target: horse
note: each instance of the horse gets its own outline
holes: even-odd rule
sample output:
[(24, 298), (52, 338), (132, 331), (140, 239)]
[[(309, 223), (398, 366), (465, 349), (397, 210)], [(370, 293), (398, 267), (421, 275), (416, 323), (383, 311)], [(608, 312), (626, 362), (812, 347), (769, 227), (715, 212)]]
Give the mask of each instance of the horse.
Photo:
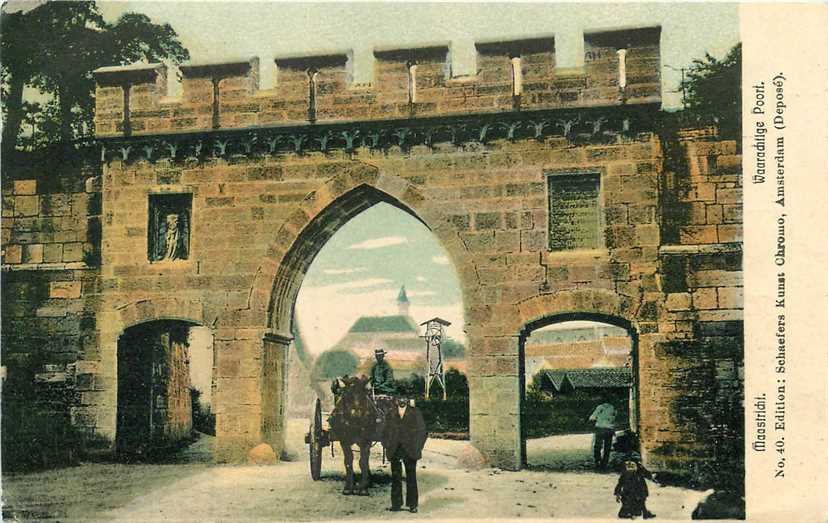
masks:
[[(370, 479), (369, 461), (371, 445), (378, 431), (378, 411), (370, 395), (370, 391), (368, 387), (369, 379), (364, 377), (345, 377), (341, 379), (345, 386), (340, 389), (339, 399), (329, 418), (330, 427), (340, 443), (343, 452), (346, 475), (345, 485), (343, 491), (343, 495), (354, 495), (367, 496)], [(353, 445), (357, 445), (360, 453), (359, 463), (361, 476), (358, 487), (354, 489)]]

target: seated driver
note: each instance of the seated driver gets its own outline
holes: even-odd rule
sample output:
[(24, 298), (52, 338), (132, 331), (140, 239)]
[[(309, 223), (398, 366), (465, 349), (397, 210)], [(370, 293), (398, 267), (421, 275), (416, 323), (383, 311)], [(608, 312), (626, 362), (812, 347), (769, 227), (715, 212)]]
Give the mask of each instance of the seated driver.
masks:
[(389, 364), (384, 360), (386, 353), (385, 349), (379, 348), (375, 350), (376, 363), (372, 367), (370, 371), (370, 380), (375, 394), (392, 396), (396, 395), (396, 390), (393, 370)]

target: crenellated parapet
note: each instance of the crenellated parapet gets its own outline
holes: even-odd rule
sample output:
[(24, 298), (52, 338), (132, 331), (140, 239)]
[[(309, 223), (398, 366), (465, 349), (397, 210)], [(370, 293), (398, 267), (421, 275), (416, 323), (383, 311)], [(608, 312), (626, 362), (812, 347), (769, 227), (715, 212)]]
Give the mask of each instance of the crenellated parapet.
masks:
[(586, 33), (584, 37), (584, 67), (563, 69), (556, 66), (554, 37), (477, 43), (477, 75), (455, 79), (452, 75), (449, 43), (413, 48), (375, 50), (374, 81), (369, 85), (354, 85), (352, 78), (352, 52), (275, 58), (276, 80), (274, 89), (259, 90), (259, 58), (216, 64), (194, 64), (181, 66), (182, 96), (176, 99), (167, 98), (167, 70), (162, 64), (101, 68), (94, 72), (97, 82), (96, 134), (100, 137), (122, 137), (315, 124), (334, 124), (338, 122), (375, 121), (543, 110), (578, 110), (593, 108), (660, 104), (660, 27)]
[(477, 75), (455, 79), (451, 73), (450, 45), (440, 44), (416, 48), (374, 50), (374, 82), (369, 85), (355, 85), (352, 80), (352, 54), (348, 52), (321, 55), (275, 58), (276, 84), (273, 89), (259, 90), (259, 58), (215, 64), (193, 64), (181, 66), (182, 96), (174, 99), (167, 97), (167, 70), (163, 64), (100, 68), (94, 72), (97, 84), (95, 128), (98, 137), (121, 137), (361, 121), (374, 121), (542, 110), (574, 110), (599, 107), (658, 105), (661, 101), (659, 45), (660, 27), (585, 34), (584, 39), (584, 67), (564, 70), (556, 66), (554, 37), (477, 43)]

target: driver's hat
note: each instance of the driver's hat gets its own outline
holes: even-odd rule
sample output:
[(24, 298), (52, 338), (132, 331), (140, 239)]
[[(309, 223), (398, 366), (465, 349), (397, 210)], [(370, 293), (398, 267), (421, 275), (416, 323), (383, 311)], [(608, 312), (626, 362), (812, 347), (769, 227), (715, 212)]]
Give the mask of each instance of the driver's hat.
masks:
[(384, 355), (388, 353), (382, 348), (376, 348), (374, 352), (375, 355)]

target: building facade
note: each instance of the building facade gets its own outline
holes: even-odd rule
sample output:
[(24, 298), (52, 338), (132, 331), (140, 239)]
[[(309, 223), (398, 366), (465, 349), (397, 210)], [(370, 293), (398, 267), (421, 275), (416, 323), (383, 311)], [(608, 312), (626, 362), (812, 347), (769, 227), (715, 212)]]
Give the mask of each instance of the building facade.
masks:
[[(735, 423), (730, 414), (742, 391), (741, 157), (735, 142), (719, 140), (712, 131), (672, 131), (660, 123), (660, 27), (584, 34), (585, 65), (578, 70), (556, 68), (554, 37), (478, 44), (478, 75), (470, 78), (451, 78), (446, 46), (376, 52), (375, 79), (371, 87), (349, 85), (348, 54), (278, 58), (275, 90), (257, 89), (258, 60), (183, 67), (183, 98), (166, 99), (166, 68), (156, 65), (97, 70), (96, 127), (101, 146), (100, 176), (60, 198), (82, 202), (62, 227), (83, 222), (83, 232), (55, 245), (16, 224), (45, 217), (44, 201), (56, 201), (33, 182), (4, 187), (4, 201), (11, 202), (11, 227), (4, 229), (4, 274), (45, 280), (36, 300), (25, 296), (26, 278), (11, 282), (8, 299), (19, 309), (14, 325), (41, 325), (49, 311), (78, 320), (71, 361), (71, 424), (103, 448), (117, 441), (118, 341), (131, 326), (165, 319), (208, 326), (215, 332), (214, 407), (217, 425), (216, 460), (237, 461), (262, 441), (283, 448), (287, 366), (295, 298), (312, 258), (344, 222), (377, 202), (388, 202), (420, 219), (438, 238), (459, 274), (465, 310), (471, 441), (494, 465), (515, 469), (522, 464), (521, 408), (526, 334), (541, 326), (571, 319), (601, 321), (621, 327), (630, 335), (644, 459), (650, 467), (689, 470), (715, 456), (716, 427)], [(4, 350), (26, 351), (25, 331), (9, 331), (4, 307)], [(7, 358), (9, 381), (16, 370)]]

